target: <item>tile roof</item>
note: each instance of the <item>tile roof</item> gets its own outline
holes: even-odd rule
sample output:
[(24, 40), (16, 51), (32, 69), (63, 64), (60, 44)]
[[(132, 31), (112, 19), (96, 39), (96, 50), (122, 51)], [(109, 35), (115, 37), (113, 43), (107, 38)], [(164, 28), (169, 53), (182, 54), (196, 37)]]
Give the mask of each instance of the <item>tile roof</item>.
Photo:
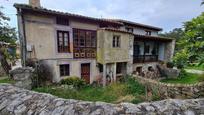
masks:
[(175, 39), (171, 38), (170, 38), (158, 36), (152, 36), (146, 35), (134, 34), (136, 39), (140, 40), (144, 39), (149, 40), (154, 40), (167, 41), (171, 41)]
[(63, 15), (73, 17), (86, 19), (94, 21), (102, 22), (106, 22), (122, 26), (123, 24), (123, 23), (107, 19), (99, 18), (95, 18), (81, 15), (69, 13), (67, 12), (63, 12), (54, 10), (46, 9), (48, 8), (38, 7), (34, 7), (30, 5), (24, 4), (14, 4), (15, 9), (16, 8), (19, 8), (29, 10), (40, 12), (44, 13), (48, 13), (58, 15)]
[[(35, 7), (25, 4), (14, 4), (14, 7), (23, 9), (28, 10), (36, 11), (39, 12), (52, 14), (57, 15), (63, 15), (77, 18), (81, 18), (94, 21), (101, 22), (105, 22), (121, 26), (125, 24), (129, 24), (134, 26), (138, 26), (140, 27), (152, 29), (160, 31), (163, 29), (156, 27), (152, 26), (138, 23), (125, 20), (119, 19), (108, 19), (96, 18), (75, 14), (64, 12), (57, 11), (48, 9), (41, 7)], [(111, 31), (113, 31), (125, 33), (132, 34), (139, 38), (150, 39), (155, 40), (159, 40), (170, 41), (174, 39), (164, 37), (154, 36), (141, 35), (137, 34), (133, 34), (133, 33), (122, 30), (111, 28), (99, 28), (101, 29)]]
[(149, 29), (153, 29), (158, 31), (162, 31), (162, 28), (157, 27), (144, 24), (134, 22), (120, 19), (109, 19), (111, 20), (123, 23), (128, 25), (137, 26)]
[(129, 34), (133, 34), (133, 33), (122, 30), (113, 28), (99, 28), (99, 30), (104, 30), (117, 32), (125, 33)]
[(109, 31), (120, 32), (134, 35), (138, 40), (145, 40), (143, 39), (148, 40), (154, 40), (167, 41), (171, 41), (175, 39), (171, 38), (170, 38), (158, 36), (153, 36), (145, 35), (137, 34), (133, 34), (133, 33), (122, 30), (117, 29), (113, 28), (101, 28), (98, 30), (105, 30)]
[(95, 21), (103, 22), (107, 22), (118, 25), (123, 26), (121, 25), (127, 24), (135, 26), (137, 26), (149, 29), (153, 29), (159, 31), (163, 30), (162, 29), (162, 28), (152, 26), (143, 24), (130, 21), (119, 19), (110, 19), (100, 18), (96, 18), (85, 16), (80, 15), (76, 14), (69, 13), (67, 12), (63, 12), (54, 10), (46, 9), (48, 8), (38, 7), (34, 7), (30, 5), (26, 4), (14, 4), (14, 7), (19, 8), (35, 11), (47, 13), (60, 15), (64, 15), (72, 17), (87, 19)]

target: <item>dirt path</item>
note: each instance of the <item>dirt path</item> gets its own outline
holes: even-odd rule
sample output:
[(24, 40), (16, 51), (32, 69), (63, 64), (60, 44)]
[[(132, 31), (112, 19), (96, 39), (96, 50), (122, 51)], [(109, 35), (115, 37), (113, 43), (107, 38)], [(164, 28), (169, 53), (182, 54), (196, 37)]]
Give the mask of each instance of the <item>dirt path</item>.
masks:
[(191, 73), (200, 74), (204, 74), (204, 71), (200, 70), (190, 69), (186, 69), (185, 68), (186, 72)]

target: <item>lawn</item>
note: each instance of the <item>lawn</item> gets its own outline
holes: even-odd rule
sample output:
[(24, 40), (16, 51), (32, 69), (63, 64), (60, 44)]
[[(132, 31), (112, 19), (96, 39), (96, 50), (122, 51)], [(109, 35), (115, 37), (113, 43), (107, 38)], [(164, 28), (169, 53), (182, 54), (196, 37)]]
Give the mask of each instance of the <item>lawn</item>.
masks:
[(204, 64), (200, 65), (190, 65), (185, 68), (185, 69), (189, 69), (202, 70), (204, 71)]
[(0, 79), (0, 83), (10, 83), (10, 84), (15, 82), (15, 81), (10, 79), (7, 77), (3, 77), (1, 78)]
[(138, 103), (144, 101), (145, 94), (145, 90), (144, 86), (143, 86), (136, 81), (135, 80), (131, 80), (126, 83), (118, 83), (112, 84), (108, 86), (104, 87), (100, 87), (86, 86), (80, 89), (70, 88), (64, 87), (60, 85), (47, 86), (34, 89), (32, 90), (39, 92), (49, 93), (58, 97), (68, 99), (74, 99), (88, 101), (95, 101), (93, 102), (99, 101), (111, 103), (129, 102)]
[(177, 79), (167, 79), (161, 80), (161, 82), (168, 83), (173, 83), (188, 84), (192, 84), (200, 82), (204, 80), (204, 75), (193, 74), (191, 73), (187, 73), (186, 76), (182, 77), (178, 77)]

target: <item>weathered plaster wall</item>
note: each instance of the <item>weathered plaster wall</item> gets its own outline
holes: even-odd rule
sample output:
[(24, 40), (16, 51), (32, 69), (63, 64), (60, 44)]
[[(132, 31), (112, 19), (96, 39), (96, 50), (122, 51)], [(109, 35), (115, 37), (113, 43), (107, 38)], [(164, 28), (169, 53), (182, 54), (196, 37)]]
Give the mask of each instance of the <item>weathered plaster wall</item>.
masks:
[[(86, 63), (90, 63), (90, 83), (92, 83), (95, 79), (99, 73), (97, 66), (96, 66), (97, 64), (95, 59), (82, 59), (78, 60), (70, 59), (62, 59), (58, 60), (45, 60), (41, 62), (49, 66), (50, 71), (52, 72), (53, 82), (58, 82), (62, 79), (67, 78), (71, 76), (73, 77), (73, 76), (81, 78), (81, 64)], [(62, 64), (69, 64), (70, 66), (70, 76), (68, 76), (60, 77), (60, 73), (59, 66)]]
[[(68, 26), (58, 25), (54, 22), (56, 22), (56, 17), (49, 16), (43, 15), (36, 15), (28, 14), (24, 16), (26, 21), (25, 26), (27, 43), (28, 47), (29, 45), (34, 46), (34, 49), (31, 55), (33, 57), (31, 58), (44, 59), (50, 59), (69, 58), (73, 58), (73, 33), (72, 29), (75, 28), (92, 30), (96, 30), (99, 28), (98, 24), (88, 23), (80, 22), (70, 19), (70, 25)], [(69, 33), (70, 44), (70, 48), (71, 52), (69, 53), (58, 53), (57, 48), (57, 36), (56, 34), (57, 30), (68, 31)], [(28, 57), (30, 57), (30, 54), (28, 54)]]
[[(98, 30), (97, 35), (98, 33), (98, 43), (97, 56), (97, 60), (101, 63), (108, 63), (121, 62), (125, 62), (132, 61), (132, 55), (131, 57), (133, 50), (133, 35), (124, 33), (110, 31), (104, 30)], [(118, 48), (113, 48), (112, 45), (113, 36), (115, 35), (119, 35), (120, 37), (120, 47)]]
[[(98, 26), (97, 24), (80, 22), (70, 19), (70, 25), (68, 26), (58, 25), (54, 22), (56, 22), (56, 17), (49, 16), (43, 15), (36, 15), (29, 14), (25, 15), (25, 25), (26, 33), (27, 45), (33, 47), (32, 52), (33, 53), (28, 53), (28, 59), (31, 55), (31, 58), (36, 58), (40, 60), (44, 63), (48, 65), (48, 67), (52, 73), (54, 83), (55, 82), (57, 82), (61, 80), (59, 69), (59, 65), (62, 64), (70, 64), (70, 76), (74, 76), (81, 77), (81, 71), (80, 71), (82, 62), (83, 63), (90, 63), (91, 65), (91, 71), (90, 82), (92, 82), (94, 78), (94, 77), (98, 75), (98, 70), (96, 66), (96, 59), (73, 59), (73, 28), (85, 29), (92, 30), (97, 30)], [(69, 53), (58, 53), (57, 48), (57, 30), (65, 31), (69, 31), (70, 48), (71, 52)]]
[(160, 43), (159, 48), (159, 58), (158, 56), (159, 60), (163, 61), (164, 59), (164, 55), (165, 43)]
[(175, 114), (186, 115), (195, 115), (204, 114), (204, 99), (193, 99), (185, 100), (171, 99), (160, 101), (148, 103), (142, 103), (137, 105), (128, 103), (112, 104), (105, 103), (101, 102), (89, 102), (70, 99), (62, 99), (48, 94), (38, 93), (22, 89), (17, 88), (7, 84), (0, 84), (0, 114), (3, 115), (38, 115), (36, 114), (43, 115), (77, 115), (81, 114), (86, 115), (107, 115), (128, 114), (132, 114), (130, 115), (137, 114), (141, 115), (148, 114), (154, 114), (171, 115)]
[[(53, 17), (41, 16), (42, 17), (37, 16), (25, 15), (25, 22), (26, 38), (27, 46), (33, 46), (34, 50), (32, 53), (32, 58), (44, 59), (53, 58), (55, 54), (55, 42), (54, 34), (55, 36), (54, 26), (54, 22)], [(28, 54), (28, 57), (30, 57), (30, 54)]]

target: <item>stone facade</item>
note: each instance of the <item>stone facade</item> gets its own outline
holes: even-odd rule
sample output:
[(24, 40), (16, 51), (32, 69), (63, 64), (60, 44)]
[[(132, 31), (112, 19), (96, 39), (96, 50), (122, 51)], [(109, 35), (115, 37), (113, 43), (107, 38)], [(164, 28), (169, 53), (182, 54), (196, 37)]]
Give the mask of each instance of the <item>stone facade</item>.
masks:
[(165, 49), (164, 54), (164, 59), (166, 62), (171, 61), (172, 61), (173, 53), (174, 55), (175, 43), (177, 41), (173, 40), (172, 42), (167, 42), (169, 43), (165, 44), (165, 48), (163, 49)]
[(161, 82), (149, 79), (137, 76), (134, 76), (136, 80), (137, 80), (141, 83), (146, 86), (149, 91), (152, 92), (156, 90), (161, 98), (165, 99), (170, 98), (199, 98), (204, 97), (204, 82), (193, 84), (177, 84), (161, 83)]
[(0, 84), (0, 114), (3, 115), (82, 115), (80, 114), (87, 115), (112, 115), (125, 114), (132, 115), (137, 114), (141, 115), (148, 114), (152, 114), (173, 115), (177, 114), (184, 115), (193, 115), (204, 114), (204, 98), (198, 99), (181, 100), (175, 99), (169, 99), (161, 101), (154, 102), (148, 103), (142, 103), (137, 105), (129, 103), (111, 104), (106, 103), (102, 102), (92, 102), (82, 101), (70, 99), (62, 99), (48, 94), (38, 93), (18, 88), (15, 87), (8, 84)]

